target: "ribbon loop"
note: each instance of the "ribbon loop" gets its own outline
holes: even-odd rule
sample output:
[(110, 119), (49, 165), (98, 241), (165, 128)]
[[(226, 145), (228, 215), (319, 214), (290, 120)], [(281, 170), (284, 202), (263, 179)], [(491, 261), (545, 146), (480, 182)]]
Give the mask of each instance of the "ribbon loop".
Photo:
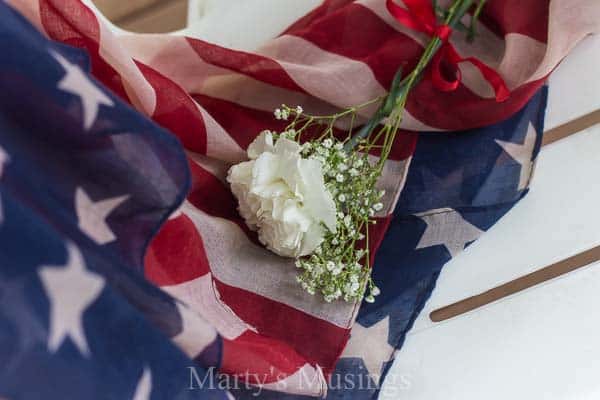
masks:
[[(496, 102), (501, 102), (509, 98), (510, 92), (501, 76), (493, 69), (475, 57), (462, 58), (448, 40), (452, 32), (452, 27), (445, 24), (438, 24), (431, 0), (404, 0), (406, 9), (398, 5), (392, 0), (386, 0), (386, 6), (391, 15), (400, 23), (409, 28), (426, 34), (433, 37), (437, 37), (444, 43), (432, 60), (431, 67), (431, 76), (433, 84), (437, 89), (446, 92), (456, 90), (461, 82), (461, 74), (459, 63), (468, 62), (475, 66), (481, 73), (483, 77), (494, 89)], [(450, 67), (455, 75), (453, 79), (442, 72), (445, 66)]]
[(436, 27), (434, 34), (434, 36), (439, 37), (444, 43), (447, 42), (452, 32), (452, 30), (449, 26), (444, 24), (445, 25), (440, 25)]

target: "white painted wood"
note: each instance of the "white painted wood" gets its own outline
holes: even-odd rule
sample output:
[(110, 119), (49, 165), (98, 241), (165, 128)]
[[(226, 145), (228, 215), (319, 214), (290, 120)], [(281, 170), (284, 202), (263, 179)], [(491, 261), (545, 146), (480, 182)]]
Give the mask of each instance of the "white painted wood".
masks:
[(481, 400), (531, 399), (558, 400), (568, 399), (595, 400), (600, 394), (600, 347), (596, 344), (600, 333), (600, 314), (597, 309), (600, 299), (600, 263), (585, 268), (459, 317), (437, 324), (430, 322), (428, 314), (440, 307), (491, 288), (544, 266), (600, 244), (600, 182), (597, 177), (600, 160), (600, 125), (543, 148), (539, 158), (536, 176), (529, 195), (523, 200), (480, 239), (444, 267), (433, 295), (413, 327), (391, 370), (391, 377), (384, 386), (382, 399), (427, 400)]

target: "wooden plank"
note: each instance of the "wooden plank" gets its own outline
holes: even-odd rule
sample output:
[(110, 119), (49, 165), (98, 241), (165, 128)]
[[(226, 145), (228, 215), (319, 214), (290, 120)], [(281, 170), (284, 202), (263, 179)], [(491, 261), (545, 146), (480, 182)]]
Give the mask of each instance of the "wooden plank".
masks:
[[(444, 307), (434, 310), (430, 315), (430, 319), (434, 322), (440, 322), (466, 313), (516, 293), (573, 271), (600, 260), (600, 246), (598, 246), (521, 277), (474, 296), (469, 297)], [(547, 145), (563, 139), (600, 123), (600, 110), (596, 110), (574, 120), (549, 130), (544, 133), (542, 145)]]
[(168, 32), (185, 28), (187, 20), (187, 0), (162, 0), (143, 9), (112, 21), (119, 27), (126, 30), (143, 33), (161, 33)]
[(457, 302), (434, 311), (430, 315), (430, 319), (434, 322), (440, 322), (463, 314), (499, 300), (503, 298), (563, 275), (596, 262), (600, 260), (600, 246), (598, 246), (526, 275), (506, 283), (482, 293)]
[(549, 144), (567, 137), (575, 133), (579, 132), (592, 126), (600, 123), (600, 109), (599, 109), (569, 122), (549, 130), (544, 133), (542, 145), (547, 145)]
[[(98, 8), (107, 18), (113, 22), (132, 14), (139, 12), (160, 2), (162, 0), (93, 0), (94, 3)], [(161, 2), (171, 2), (168, 0), (164, 0)]]

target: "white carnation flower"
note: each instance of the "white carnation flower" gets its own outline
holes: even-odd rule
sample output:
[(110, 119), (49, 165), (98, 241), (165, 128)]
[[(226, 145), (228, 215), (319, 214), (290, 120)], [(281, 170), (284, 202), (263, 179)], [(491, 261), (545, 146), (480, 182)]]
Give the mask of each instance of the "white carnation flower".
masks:
[(243, 162), (232, 167), (229, 171), (227, 179), (231, 186), (232, 191), (238, 200), (240, 213), (249, 227), (259, 232), (259, 240), (276, 254), (289, 257), (298, 257), (311, 254), (324, 240), (325, 231), (322, 224), (332, 232), (336, 233), (336, 208), (332, 196), (325, 186), (322, 163), (314, 158), (306, 159), (301, 156), (301, 147), (298, 143), (286, 138), (280, 138), (274, 143), (272, 133), (264, 130), (248, 148), (249, 161)]

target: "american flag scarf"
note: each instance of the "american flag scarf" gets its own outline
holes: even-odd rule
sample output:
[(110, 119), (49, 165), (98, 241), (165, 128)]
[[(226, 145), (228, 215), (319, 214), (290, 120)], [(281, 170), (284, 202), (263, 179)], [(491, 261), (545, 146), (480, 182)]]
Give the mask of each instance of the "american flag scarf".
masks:
[[(39, 217), (35, 226), (54, 238), (44, 224), (68, 226), (59, 230), (64, 254), (45, 260), (30, 260), (34, 272), (28, 277), (50, 309), (39, 324), (41, 337), (29, 339), (43, 343), (48, 367), (55, 361), (67, 369), (69, 360), (101, 361), (130, 373), (118, 378), (105, 371), (79, 369), (84, 382), (124, 390), (97, 398), (124, 398), (120, 394), (145, 392), (148, 398), (173, 398), (197, 395), (226, 396), (217, 390), (207, 391), (183, 365), (198, 367), (196, 378), (213, 369), (261, 388), (261, 399), (325, 395), (331, 398), (374, 398), (406, 333), (431, 292), (442, 265), (477, 238), (526, 193), (541, 140), (546, 93), (542, 87), (549, 73), (583, 37), (600, 29), (600, 10), (594, 0), (488, 1), (476, 41), (469, 45), (458, 32), (450, 40), (462, 57), (475, 56), (498, 71), (512, 92), (507, 102), (496, 103), (491, 86), (470, 64), (461, 64), (462, 82), (454, 92), (440, 92), (426, 79), (412, 92), (403, 121), (404, 131), (395, 144), (380, 183), (389, 193), (370, 247), (376, 255), (374, 278), (384, 293), (375, 304), (324, 303), (307, 295), (296, 285), (294, 265), (259, 246), (238, 215), (235, 202), (223, 178), (229, 165), (244, 159), (244, 149), (262, 129), (280, 130), (284, 124), (272, 118), (271, 110), (281, 104), (300, 105), (313, 114), (329, 114), (342, 107), (361, 104), (385, 93), (398, 67), (413, 68), (428, 37), (399, 25), (387, 12), (384, 0), (328, 0), (254, 52), (240, 52), (186, 36), (168, 35), (116, 34), (80, 0), (9, 0), (11, 5), (47, 38), (86, 51), (90, 70), (81, 52), (43, 40), (2, 3), (6, 46), (36, 44), (37, 57), (57, 69), (53, 90), (72, 95), (70, 105), (46, 104), (31, 127), (21, 113), (8, 120), (0, 161), (0, 183), (9, 187), (0, 235), (12, 234), (10, 216), (27, 206)], [(61, 194), (62, 201), (12, 203), (11, 196), (17, 194), (15, 158), (26, 157), (30, 143), (12, 143), (20, 129), (38, 131), (59, 109), (72, 117), (79, 112), (78, 127), (69, 126), (59, 139), (70, 141), (69, 150), (45, 155), (50, 163), (45, 190)], [(49, 266), (63, 266), (87, 284), (78, 289), (90, 294), (76, 320), (58, 330), (61, 310), (69, 307)], [(118, 334), (85, 315), (103, 316), (91, 308), (105, 292), (115, 293), (115, 308), (143, 321)], [(18, 103), (24, 89), (22, 84), (3, 105), (7, 109), (41, 108), (42, 96)], [(17, 398), (21, 387), (14, 368), (0, 377), (0, 389)], [(29, 71), (18, 47), (6, 56), (37, 84), (43, 71)], [(148, 117), (180, 140), (187, 159), (165, 134), (142, 116)], [(336, 383), (346, 373), (370, 383), (349, 387)], [(227, 387), (236, 398), (253, 397), (253, 388)], [(1, 253), (9, 263), (15, 256), (6, 246), (9, 235)], [(6, 321), (21, 321), (24, 313), (4, 315)], [(135, 366), (124, 367), (125, 354), (136, 359)], [(147, 139), (131, 133), (146, 130), (155, 132)], [(78, 169), (68, 181), (62, 168)], [(90, 132), (103, 137), (106, 142), (84, 136)], [(5, 87), (16, 84), (3, 72)], [(125, 161), (124, 166), (108, 161), (112, 156)], [(38, 354), (35, 346), (18, 354)], [(130, 119), (108, 113), (130, 113)], [(124, 102), (137, 109), (136, 118)]]

